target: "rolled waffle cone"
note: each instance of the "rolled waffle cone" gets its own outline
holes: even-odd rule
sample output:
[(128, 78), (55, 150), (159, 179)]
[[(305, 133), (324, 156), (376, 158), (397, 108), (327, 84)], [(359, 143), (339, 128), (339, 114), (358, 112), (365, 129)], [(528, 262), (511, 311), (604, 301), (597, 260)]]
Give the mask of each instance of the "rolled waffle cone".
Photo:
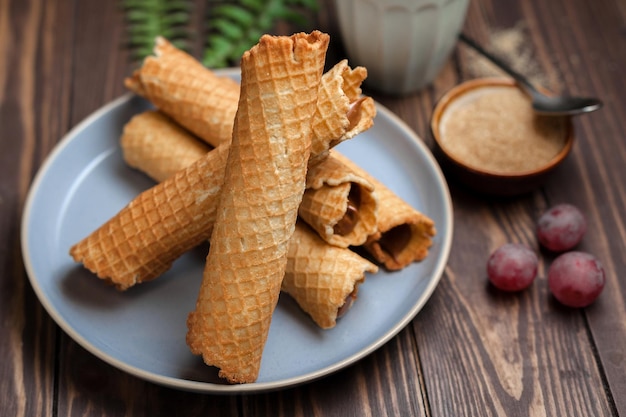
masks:
[(158, 182), (162, 182), (178, 171), (192, 164), (212, 149), (209, 145), (197, 139), (167, 116), (158, 111), (146, 111), (135, 116), (125, 125), (120, 142), (125, 160), (128, 165), (134, 168), (140, 169)]
[[(329, 157), (314, 165), (307, 171), (306, 190), (299, 208), (299, 216), (307, 223), (327, 242), (338, 247), (360, 246), (376, 231), (376, 213), (377, 203), (373, 193), (373, 186), (363, 178), (356, 175), (343, 164), (335, 158)], [(124, 157), (131, 166), (141, 170), (157, 181), (163, 181), (178, 171), (199, 159), (209, 150), (208, 146), (180, 127), (173, 121), (159, 112), (149, 111), (134, 117), (126, 126), (121, 141)], [(352, 205), (355, 195), (358, 208), (354, 215), (349, 215), (348, 204)], [(223, 165), (216, 165), (220, 170), (212, 169), (211, 176), (223, 175)], [(209, 196), (215, 199), (216, 206), (218, 193), (214, 193)], [(339, 226), (351, 223), (353, 227)]]
[(365, 279), (365, 272), (375, 273), (379, 270), (377, 266), (361, 257), (351, 250), (330, 245), (325, 242), (304, 223), (298, 222), (290, 243), (287, 256), (287, 264), (285, 276), (282, 282), (282, 291), (289, 294), (305, 312), (309, 314), (315, 323), (322, 328), (326, 329), (334, 327), (338, 318), (347, 311), (357, 295), (358, 287)]
[(299, 211), (299, 216), (317, 232), (323, 240), (333, 245), (345, 248), (352, 246), (359, 246), (365, 243), (368, 237), (376, 232), (377, 224), (377, 210), (378, 204), (374, 194), (374, 188), (372, 184), (362, 177), (356, 174), (343, 163), (334, 157), (330, 156), (310, 168), (307, 174), (307, 187)]
[(125, 80), (126, 87), (151, 101), (155, 106), (202, 139), (213, 146), (231, 141), (232, 130), (239, 94), (239, 85), (230, 78), (218, 76), (192, 57), (174, 46), (163, 37), (156, 37), (153, 56), (146, 57), (141, 67), (130, 77)]
[(203, 242), (209, 239), (215, 219), (217, 206), (216, 202), (223, 180), (223, 176), (210, 175), (216, 169), (223, 172), (228, 154), (228, 146), (219, 146), (167, 180), (143, 192), (113, 217), (70, 249), (70, 254), (76, 262), (82, 262), (85, 267), (102, 279), (114, 285), (118, 290), (124, 290), (136, 284), (154, 279), (169, 269), (174, 261), (181, 255)]
[(373, 126), (373, 120), (376, 114), (375, 104), (372, 98), (361, 96), (361, 84), (367, 76), (366, 68), (358, 67), (351, 69), (348, 65), (347, 60), (342, 60), (323, 75), (322, 80), (318, 93), (318, 103), (312, 123), (313, 135), (310, 166), (324, 159), (328, 154), (328, 150), (340, 143), (351, 138)]
[[(124, 81), (127, 88), (151, 101), (157, 107), (187, 129), (211, 145), (230, 142), (234, 119), (238, 104), (239, 90), (237, 83), (230, 79), (218, 76), (186, 53), (178, 49), (162, 37), (157, 37), (154, 50), (155, 56), (146, 57), (141, 68)], [(343, 141), (349, 139), (371, 127), (376, 113), (374, 101), (369, 97), (361, 97), (361, 84), (368, 74), (364, 67), (350, 68), (346, 60), (342, 60), (322, 76), (322, 81), (319, 88), (317, 109), (313, 117), (312, 162), (320, 161), (330, 148)]]
[[(377, 267), (354, 252), (331, 245), (321, 240), (315, 231), (299, 221), (289, 242), (287, 254), (287, 263), (282, 285), (282, 290), (287, 292), (294, 298), (304, 311), (310, 315), (316, 324), (323, 328), (334, 327), (339, 312), (345, 314), (354, 300), (357, 287), (365, 278), (364, 272), (377, 272)], [(168, 178), (186, 166), (178, 166), (184, 163), (189, 165), (206, 154), (208, 146), (186, 131), (179, 135), (160, 136), (158, 149), (153, 149), (148, 140), (151, 134), (150, 130), (143, 131), (139, 129), (130, 136), (132, 140), (122, 141), (124, 152), (130, 151), (136, 168), (159, 181), (153, 173), (157, 172), (163, 177)], [(159, 124), (170, 125), (176, 123), (166, 117), (152, 117), (152, 110), (135, 117), (141, 121), (137, 126), (143, 126), (143, 120), (155, 121), (144, 126), (160, 131), (173, 128)], [(176, 159), (177, 146), (189, 151), (189, 158)], [(309, 170), (306, 177), (324, 168), (333, 166), (322, 163)], [(317, 180), (307, 179), (307, 185), (319, 184)], [(341, 184), (342, 177), (328, 182)], [(215, 196), (216, 206), (219, 199)], [(191, 162), (194, 153), (196, 158)], [(341, 169), (336, 171), (341, 175)], [(358, 177), (357, 181), (364, 181)]]
[[(124, 290), (136, 284), (153, 279), (168, 270), (174, 260), (209, 237), (215, 220), (218, 198), (223, 181), (227, 155), (230, 144), (230, 140), (202, 157), (183, 171), (141, 194), (104, 224), (71, 248), (70, 253), (76, 262), (80, 262), (100, 278), (113, 284), (120, 290)], [(357, 123), (349, 123), (339, 138), (312, 138), (322, 144), (315, 148), (325, 150), (329, 146), (351, 137), (371, 126), (376, 111), (368, 108), (366, 100), (365, 106), (352, 104), (348, 114), (331, 115), (327, 112), (319, 112), (330, 118), (357, 120)], [(337, 96), (354, 96), (359, 90), (359, 81), (364, 75), (362, 70), (343, 69), (324, 76), (321, 81), (334, 85)], [(155, 168), (148, 161), (143, 167), (138, 164), (145, 162), (135, 154), (134, 164), (151, 175), (166, 176), (166, 170), (172, 169), (168, 175), (174, 174), (174, 166)], [(175, 59), (160, 60), (160, 65), (165, 65), (164, 74), (184, 70), (185, 66), (178, 65)], [(170, 106), (183, 105), (175, 94), (164, 94), (164, 97), (172, 99)], [(130, 79), (126, 84), (131, 84), (142, 94), (142, 85)], [(327, 101), (318, 101), (317, 106), (327, 108), (332, 105)], [(181, 135), (168, 138), (178, 143)], [(175, 57), (180, 52), (173, 47)], [(122, 246), (125, 250), (119, 250), (116, 246)], [(151, 132), (143, 130), (147, 136)], [(160, 169), (162, 174), (155, 173)]]
[(311, 148), (311, 119), (316, 107), (318, 90), (329, 36), (316, 31), (309, 35), (299, 34), (289, 37), (263, 36), (257, 45), (243, 54), (241, 94), (226, 171), (210, 247), (195, 310), (188, 317), (187, 343), (194, 354), (201, 354), (206, 364), (218, 367), (220, 376), (233, 383), (254, 382), (258, 377), (262, 354), (285, 271), (288, 243), (294, 231), (298, 208), (304, 191), (306, 171)]
[(335, 151), (331, 151), (331, 156), (335, 157), (349, 167), (360, 176), (365, 178), (374, 185), (374, 193), (379, 204), (377, 218), (377, 231), (372, 235), (368, 237), (367, 241), (363, 246), (374, 258), (389, 270), (399, 270), (414, 262), (423, 260), (428, 254), (428, 250), (432, 244), (432, 238), (436, 233), (435, 224), (432, 220), (412, 207), (382, 183), (344, 156)]

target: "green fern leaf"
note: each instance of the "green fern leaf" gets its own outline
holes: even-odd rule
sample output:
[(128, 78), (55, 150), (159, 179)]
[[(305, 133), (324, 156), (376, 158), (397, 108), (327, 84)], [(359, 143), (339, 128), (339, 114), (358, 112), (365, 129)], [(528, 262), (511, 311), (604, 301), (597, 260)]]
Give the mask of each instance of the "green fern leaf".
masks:
[(229, 65), (229, 58), (233, 53), (233, 44), (224, 37), (217, 36), (208, 38), (211, 45), (211, 49), (206, 50), (204, 54), (203, 61), (204, 65), (211, 68), (220, 68)]
[(220, 32), (221, 36), (231, 40), (235, 40), (241, 39), (244, 34), (245, 28), (233, 24), (233, 22), (223, 18), (215, 18), (212, 23), (213, 28)]
[(188, 28), (190, 18), (191, 0), (121, 0), (121, 4), (124, 10), (125, 18), (128, 23), (127, 34), (133, 58), (139, 60), (152, 53), (154, 39), (158, 36), (164, 36), (179, 48), (186, 49), (186, 40), (190, 38), (190, 32)]
[(236, 23), (243, 27), (247, 27), (251, 26), (254, 22), (255, 16), (250, 10), (244, 9), (235, 5), (229, 4), (218, 6), (213, 10), (214, 15), (221, 16), (230, 20), (234, 23)]
[(317, 10), (317, 0), (240, 0), (226, 4), (213, 0), (209, 0), (209, 13), (208, 24), (209, 34), (207, 38), (203, 60), (204, 65), (215, 68), (236, 64), (243, 53), (258, 41), (262, 34), (270, 32), (277, 22), (282, 20), (302, 26), (307, 24), (305, 17), (300, 13), (301, 9)]
[[(313, 11), (319, 10), (317, 0), (241, 0), (231, 1), (207, 0), (209, 13), (207, 20), (208, 31), (202, 63), (211, 67), (222, 67), (238, 63), (242, 53), (256, 43), (262, 34), (271, 32), (278, 21), (285, 21), (300, 26), (305, 26), (307, 22), (302, 12), (306, 10)], [(179, 48), (185, 50), (191, 34), (189, 26), (192, 0), (120, 0), (127, 23), (127, 35), (134, 59), (141, 59), (147, 55), (151, 54), (155, 37), (164, 36)]]

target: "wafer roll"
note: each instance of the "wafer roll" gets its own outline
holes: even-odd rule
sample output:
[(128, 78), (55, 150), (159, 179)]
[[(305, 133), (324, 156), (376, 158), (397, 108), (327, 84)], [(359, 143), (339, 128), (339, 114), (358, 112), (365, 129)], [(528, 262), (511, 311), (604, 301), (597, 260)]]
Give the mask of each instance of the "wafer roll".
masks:
[(292, 296), (303, 310), (308, 313), (315, 323), (322, 328), (327, 329), (335, 326), (337, 320), (346, 312), (357, 297), (358, 287), (365, 279), (365, 272), (377, 273), (378, 267), (350, 250), (330, 245), (325, 242), (304, 223), (298, 222), (289, 245), (286, 272), (282, 285), (282, 291)]
[(322, 239), (333, 245), (345, 248), (364, 244), (368, 237), (376, 232), (377, 224), (377, 201), (375, 197), (373, 185), (364, 178), (356, 174), (343, 163), (337, 159), (331, 156), (311, 168), (307, 174), (307, 187), (299, 211), (300, 217), (316, 231)]
[(220, 376), (233, 383), (254, 382), (258, 377), (262, 354), (285, 271), (288, 243), (294, 231), (298, 208), (304, 192), (306, 171), (311, 147), (311, 119), (316, 107), (318, 90), (329, 36), (316, 31), (309, 35), (299, 34), (288, 37), (263, 36), (257, 45), (243, 54), (241, 94), (214, 228), (201, 286), (195, 308), (189, 315), (187, 341), (192, 353), (202, 355), (205, 363), (218, 367)]
[(413, 208), (382, 183), (344, 156), (335, 151), (331, 151), (331, 155), (338, 159), (359, 175), (367, 179), (374, 187), (374, 193), (379, 205), (377, 215), (377, 231), (369, 237), (363, 247), (379, 262), (388, 270), (399, 270), (414, 262), (422, 260), (428, 255), (428, 251), (432, 243), (432, 238), (436, 233), (434, 222), (425, 215)]
[[(282, 290), (290, 294), (305, 312), (322, 328), (334, 327), (338, 318), (347, 312), (356, 298), (357, 288), (365, 280), (365, 272), (375, 273), (379, 268), (350, 250), (340, 248), (323, 241), (313, 229), (299, 222), (289, 243), (286, 269), (282, 284)], [(189, 133), (182, 135), (159, 136), (159, 149), (154, 149), (149, 141), (150, 131), (129, 129), (133, 134), (122, 137), (122, 145), (125, 152), (129, 152), (136, 167), (158, 181), (155, 171), (167, 179), (179, 170), (185, 168), (184, 163), (191, 164), (186, 158), (175, 158), (180, 152), (177, 147), (185, 149), (189, 155), (195, 154), (195, 159), (201, 158), (207, 151), (208, 147)], [(368, 190), (373, 190), (372, 186), (359, 177), (346, 173), (345, 166), (332, 157), (327, 159), (336, 163), (321, 162), (307, 172), (307, 185), (324, 188), (326, 183), (344, 185), (343, 181), (354, 181)], [(134, 117), (132, 123), (142, 127), (144, 121), (154, 121), (156, 125), (148, 124), (153, 129), (166, 131), (159, 124), (175, 124), (168, 117), (155, 117), (150, 111)], [(319, 171), (329, 170), (328, 175), (321, 175)], [(306, 191), (299, 212), (307, 199)]]
[[(365, 272), (378, 272), (376, 266), (348, 249), (343, 249), (323, 241), (313, 229), (299, 222), (289, 243), (287, 254), (287, 265), (281, 289), (290, 294), (307, 314), (322, 328), (334, 327), (337, 319), (341, 314), (347, 312), (355, 298), (358, 285), (365, 279)], [(153, 150), (149, 140), (149, 132), (143, 132), (147, 136), (142, 138), (142, 130), (122, 139), (123, 149), (130, 151), (135, 167), (158, 181), (157, 175), (151, 173), (156, 172), (167, 179), (186, 166), (180, 166), (186, 158), (178, 161), (175, 156), (179, 153), (175, 148), (180, 147), (195, 155), (197, 160), (207, 152), (208, 147), (189, 133), (159, 137), (159, 148), (164, 149), (163, 153)], [(166, 117), (155, 117), (150, 111), (134, 117), (140, 122), (130, 121), (140, 127), (145, 120), (157, 121), (156, 130), (163, 130), (158, 124), (174, 124)], [(328, 158), (340, 166), (336, 169), (324, 162), (307, 171), (307, 178), (312, 174), (325, 168), (332, 169), (331, 174), (345, 172), (342, 165), (334, 158)], [(326, 180), (317, 175), (318, 182), (308, 178), (306, 183), (323, 187)], [(374, 188), (358, 176), (355, 180), (369, 189)], [(306, 191), (300, 208), (308, 196)], [(338, 184), (347, 178), (338, 178)], [(157, 158), (152, 157), (153, 153), (158, 154)]]
[(71, 247), (70, 254), (76, 262), (82, 262), (85, 267), (102, 279), (114, 285), (119, 290), (124, 290), (138, 283), (154, 279), (170, 268), (173, 262), (181, 255), (203, 242), (209, 239), (215, 221), (217, 205), (215, 201), (223, 182), (223, 175), (219, 176), (212, 175), (213, 169), (223, 172), (228, 154), (228, 146), (222, 144), (167, 180), (143, 192), (107, 222), (76, 244)]
[(149, 100), (158, 108), (197, 136), (213, 146), (229, 142), (231, 138), (233, 122), (236, 111), (239, 94), (239, 84), (227, 77), (219, 77), (191, 56), (174, 46), (162, 36), (155, 39), (154, 56), (146, 57), (141, 67), (125, 80), (126, 87)]
[[(149, 100), (157, 107), (191, 132), (213, 146), (230, 141), (235, 113), (237, 109), (239, 90), (237, 83), (230, 79), (218, 76), (186, 53), (178, 49), (162, 37), (158, 37), (155, 42), (154, 55), (146, 58), (141, 68), (134, 72), (133, 76), (125, 80), (126, 87)], [(348, 66), (347, 59), (338, 63), (323, 76), (319, 91), (319, 103), (312, 122), (313, 136), (312, 151), (313, 161), (321, 160), (331, 147), (370, 128), (376, 112), (374, 101), (368, 97), (361, 97), (361, 84), (367, 76), (366, 68), (358, 67), (353, 69)]]
[[(103, 225), (70, 249), (71, 256), (103, 280), (110, 282), (120, 290), (124, 290), (136, 284), (153, 279), (168, 270), (174, 260), (210, 236), (217, 208), (217, 198), (221, 189), (230, 141), (221, 145), (181, 172), (141, 194)], [(363, 71), (344, 68), (322, 76), (322, 82), (334, 87), (335, 95), (319, 97), (317, 105), (321, 110), (315, 112), (328, 119), (329, 124), (331, 119), (343, 119), (350, 120), (346, 128), (339, 131), (328, 130), (327, 135), (342, 133), (340, 137), (314, 137), (312, 141), (319, 142), (314, 148), (323, 152), (333, 144), (352, 137), (361, 131), (370, 127), (375, 113), (371, 99), (351, 104), (347, 114), (331, 114), (329, 109), (336, 108), (334, 101), (360, 93), (359, 80), (364, 76)], [(332, 91), (333, 87), (324, 87), (325, 91)], [(116, 245), (124, 246), (124, 250), (119, 250)], [(318, 126), (318, 134), (325, 131)], [(155, 233), (155, 228), (162, 231)]]
[(324, 159), (328, 154), (329, 149), (344, 141), (352, 138), (358, 134), (367, 130), (373, 125), (373, 120), (376, 114), (375, 104), (372, 98), (361, 96), (361, 84), (367, 76), (366, 68), (358, 67), (351, 69), (348, 65), (347, 60), (342, 60), (330, 70), (323, 75), (321, 84), (318, 93), (318, 103), (312, 123), (313, 134), (310, 166)]
[[(367, 237), (376, 231), (376, 210), (377, 204), (373, 194), (373, 186), (363, 178), (356, 175), (335, 158), (329, 157), (310, 167), (307, 173), (306, 190), (299, 208), (299, 216), (307, 223), (327, 242), (338, 247), (359, 246), (366, 242)], [(133, 117), (125, 128), (121, 141), (124, 156), (129, 165), (141, 170), (157, 181), (160, 182), (199, 159), (208, 151), (209, 147), (165, 116), (156, 111), (149, 111)], [(223, 171), (214, 171), (211, 175), (223, 175)]]
[(141, 170), (158, 182), (164, 181), (178, 171), (194, 163), (213, 148), (201, 141), (160, 111), (146, 111), (135, 116), (125, 125), (120, 142), (124, 159), (129, 166)]

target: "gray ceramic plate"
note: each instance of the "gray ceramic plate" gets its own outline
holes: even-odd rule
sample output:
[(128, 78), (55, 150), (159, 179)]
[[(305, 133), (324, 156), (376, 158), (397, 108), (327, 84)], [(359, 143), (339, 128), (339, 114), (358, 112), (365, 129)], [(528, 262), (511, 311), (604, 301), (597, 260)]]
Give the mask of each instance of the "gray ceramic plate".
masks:
[[(366, 169), (416, 208), (434, 219), (438, 231), (429, 257), (398, 272), (369, 275), (359, 291), (359, 298), (347, 315), (332, 330), (319, 330), (288, 296), (281, 297), (273, 318), (257, 382), (245, 385), (227, 385), (218, 379), (216, 370), (203, 364), (200, 358), (191, 354), (185, 343), (186, 316), (194, 307), (207, 248), (201, 247), (180, 258), (164, 276), (123, 293), (115, 291), (72, 260), (68, 253), (70, 247), (112, 216), (140, 192), (154, 184), (147, 177), (124, 164), (118, 142), (124, 124), (135, 114), (150, 107), (143, 99), (127, 94), (100, 109), (69, 132), (49, 156), (37, 175), (28, 196), (22, 223), (22, 241), (24, 262), (34, 290), (47, 311), (65, 332), (88, 351), (117, 368), (148, 381), (178, 389), (215, 393), (256, 392), (288, 387), (316, 379), (346, 367), (383, 345), (411, 321), (432, 294), (444, 270), (452, 241), (452, 209), (446, 182), (429, 150), (408, 126), (379, 104), (374, 128), (339, 146), (342, 152)], [(238, 73), (231, 70), (228, 75), (238, 79)]]

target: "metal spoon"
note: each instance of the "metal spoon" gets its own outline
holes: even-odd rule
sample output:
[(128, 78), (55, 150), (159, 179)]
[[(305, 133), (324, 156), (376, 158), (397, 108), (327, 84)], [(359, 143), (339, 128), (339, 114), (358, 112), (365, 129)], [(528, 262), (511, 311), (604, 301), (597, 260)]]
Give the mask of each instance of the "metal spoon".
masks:
[(487, 58), (499, 67), (514, 79), (518, 84), (531, 98), (533, 109), (539, 114), (552, 116), (571, 115), (592, 112), (601, 108), (603, 104), (600, 100), (593, 98), (577, 97), (555, 96), (548, 96), (542, 93), (523, 76), (512, 69), (503, 61), (485, 50), (472, 39), (461, 33), (459, 39)]

